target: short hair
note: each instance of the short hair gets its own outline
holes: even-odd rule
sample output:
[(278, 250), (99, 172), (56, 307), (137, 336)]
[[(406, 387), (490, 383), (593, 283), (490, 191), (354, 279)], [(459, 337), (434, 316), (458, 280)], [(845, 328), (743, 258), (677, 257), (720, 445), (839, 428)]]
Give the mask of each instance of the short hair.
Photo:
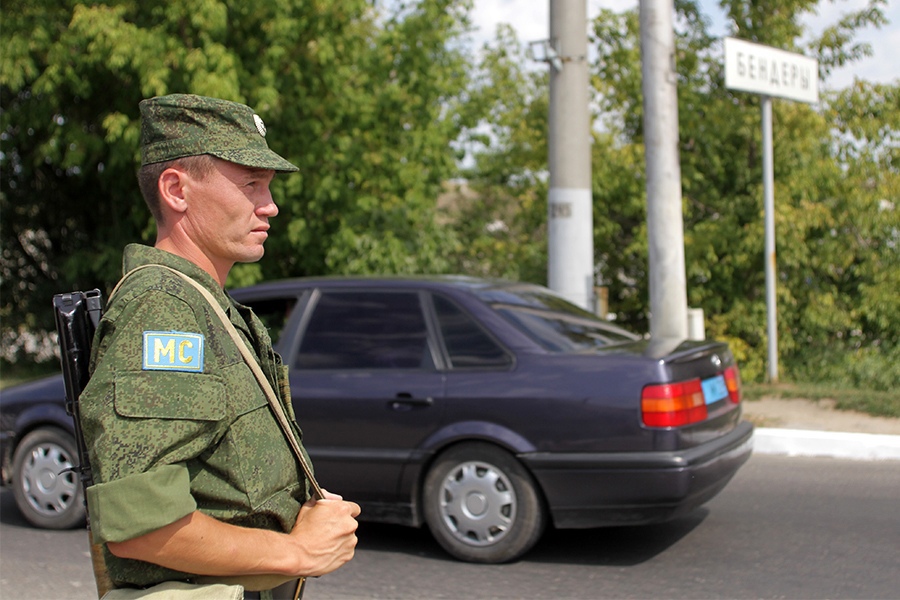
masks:
[(158, 181), (162, 173), (169, 168), (179, 168), (185, 171), (193, 177), (199, 179), (204, 179), (214, 168), (213, 158), (206, 154), (178, 158), (173, 160), (150, 164), (142, 166), (138, 173), (138, 182), (144, 200), (157, 223), (161, 224), (163, 220), (158, 187)]

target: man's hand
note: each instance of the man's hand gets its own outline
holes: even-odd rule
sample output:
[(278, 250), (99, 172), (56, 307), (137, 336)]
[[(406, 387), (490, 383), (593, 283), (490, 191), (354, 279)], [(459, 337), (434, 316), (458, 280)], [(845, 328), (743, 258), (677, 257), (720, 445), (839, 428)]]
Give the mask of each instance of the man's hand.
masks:
[(296, 523), (290, 535), (300, 546), (299, 551), (304, 555), (304, 561), (310, 565), (301, 575), (320, 576), (335, 570), (353, 558), (357, 541), (356, 532), (358, 524), (356, 518), (360, 513), (360, 508), (356, 503), (344, 501), (342, 497), (323, 490), (325, 498), (318, 500), (310, 500), (301, 507)]

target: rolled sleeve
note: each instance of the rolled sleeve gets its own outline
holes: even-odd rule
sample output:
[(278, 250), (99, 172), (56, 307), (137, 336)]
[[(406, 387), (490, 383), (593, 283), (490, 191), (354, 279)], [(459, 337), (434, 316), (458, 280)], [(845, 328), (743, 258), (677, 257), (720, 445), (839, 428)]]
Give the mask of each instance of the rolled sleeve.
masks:
[(96, 542), (121, 542), (138, 537), (172, 523), (196, 510), (197, 505), (190, 492), (190, 481), (187, 466), (180, 463), (162, 466), (143, 473), (133, 474), (110, 482), (93, 485), (87, 489), (87, 499), (93, 534)]

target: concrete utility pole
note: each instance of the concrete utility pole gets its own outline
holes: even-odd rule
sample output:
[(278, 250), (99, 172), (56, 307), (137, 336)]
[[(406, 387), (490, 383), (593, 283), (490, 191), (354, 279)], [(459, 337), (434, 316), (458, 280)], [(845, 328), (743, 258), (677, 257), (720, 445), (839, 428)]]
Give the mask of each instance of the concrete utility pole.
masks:
[(548, 287), (587, 310), (594, 310), (594, 267), (591, 177), (591, 125), (589, 115), (587, 40), (587, 15), (586, 0), (550, 0), (550, 44), (548, 55), (550, 65), (549, 151), (550, 186), (548, 204)]
[(648, 239), (649, 253), (650, 332), (652, 338), (686, 339), (688, 335), (688, 319), (683, 228), (682, 195), (680, 179), (677, 89), (673, 20), (674, 8), (673, 0), (640, 0), (640, 26), (646, 170)]

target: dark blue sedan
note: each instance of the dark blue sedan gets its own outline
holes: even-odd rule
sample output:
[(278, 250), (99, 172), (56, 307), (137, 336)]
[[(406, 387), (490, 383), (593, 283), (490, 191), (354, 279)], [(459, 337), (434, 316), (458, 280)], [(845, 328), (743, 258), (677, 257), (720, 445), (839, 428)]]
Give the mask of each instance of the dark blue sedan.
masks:
[[(448, 553), (465, 561), (495, 563), (518, 558), (537, 542), (546, 526), (573, 528), (652, 523), (673, 519), (702, 505), (720, 492), (751, 453), (752, 426), (741, 419), (739, 371), (727, 344), (712, 341), (648, 340), (618, 328), (537, 285), (457, 277), (390, 278), (328, 278), (284, 280), (232, 291), (233, 298), (252, 307), (268, 326), (290, 372), (294, 408), (322, 486), (362, 504), (364, 519), (414, 526), (426, 525)], [(0, 394), (4, 407), (13, 390)], [(55, 398), (62, 402), (61, 380)]]

